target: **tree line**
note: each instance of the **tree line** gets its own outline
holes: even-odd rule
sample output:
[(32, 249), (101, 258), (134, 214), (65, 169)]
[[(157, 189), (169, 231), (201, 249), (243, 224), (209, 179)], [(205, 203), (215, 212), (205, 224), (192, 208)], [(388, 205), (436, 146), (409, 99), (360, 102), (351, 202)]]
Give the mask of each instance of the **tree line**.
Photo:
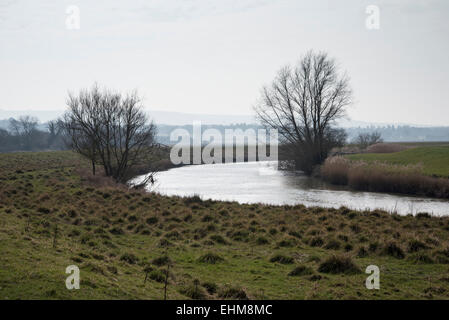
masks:
[(57, 124), (57, 121), (51, 121), (46, 124), (43, 131), (39, 126), (39, 121), (37, 118), (29, 116), (22, 116), (17, 119), (13, 118), (9, 118), (7, 128), (0, 128), (0, 152), (29, 151), (56, 150), (61, 150), (66, 149), (66, 145), (64, 142), (62, 131)]

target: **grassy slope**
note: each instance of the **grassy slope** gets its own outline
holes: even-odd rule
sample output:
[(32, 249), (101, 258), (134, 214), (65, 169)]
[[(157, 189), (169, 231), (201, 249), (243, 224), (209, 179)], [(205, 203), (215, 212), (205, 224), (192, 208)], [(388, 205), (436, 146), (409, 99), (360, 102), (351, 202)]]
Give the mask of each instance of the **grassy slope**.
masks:
[(346, 157), (352, 160), (377, 161), (381, 161), (393, 164), (403, 165), (414, 164), (423, 164), (423, 173), (427, 175), (446, 177), (449, 177), (449, 146), (435, 146), (433, 147), (418, 147), (394, 153), (377, 154), (373, 153), (350, 155)]
[[(166, 197), (127, 190), (119, 187), (95, 187), (82, 174), (85, 163), (69, 152), (0, 154), (0, 299), (161, 299), (163, 284), (150, 279), (143, 285), (144, 267), (165, 254), (173, 260), (168, 295), (170, 299), (186, 298), (184, 289), (192, 285), (194, 279), (215, 283), (221, 291), (230, 286), (242, 287), (250, 298), (289, 299), (319, 298), (332, 299), (348, 298), (377, 299), (449, 298), (449, 251), (444, 251), (449, 245), (449, 218), (424, 217), (420, 218), (393, 216), (383, 212), (355, 212), (342, 208), (338, 210), (297, 206), (278, 206), (244, 205), (228, 202), (203, 201), (193, 198)], [(320, 263), (335, 254), (351, 256), (362, 271), (372, 263), (381, 268), (381, 290), (368, 291), (363, 284), (367, 276), (363, 273), (349, 275), (321, 273), (317, 271)], [(81, 290), (68, 291), (65, 287), (65, 268), (73, 263), (81, 268)], [(425, 243), (426, 248), (419, 251), (425, 257), (432, 259), (434, 263), (413, 261), (417, 254), (407, 252), (407, 244), (413, 238)], [(392, 241), (402, 247), (406, 255), (403, 260), (384, 253), (385, 244)], [(287, 275), (297, 264), (311, 268), (313, 275), (291, 277)], [(198, 258), (209, 252), (219, 255), (224, 261), (213, 264), (201, 263)], [(294, 259), (293, 264), (282, 264), (269, 261), (277, 253)], [(362, 258), (357, 256), (360, 247), (369, 248), (375, 249)], [(339, 249), (325, 249), (333, 240), (340, 245)], [(56, 248), (52, 248), (55, 225), (58, 229)], [(136, 258), (132, 263), (121, 260), (126, 255)], [(220, 294), (206, 294), (206, 298), (218, 298)], [(152, 265), (156, 273), (165, 268)], [(220, 245), (220, 236), (226, 243)]]

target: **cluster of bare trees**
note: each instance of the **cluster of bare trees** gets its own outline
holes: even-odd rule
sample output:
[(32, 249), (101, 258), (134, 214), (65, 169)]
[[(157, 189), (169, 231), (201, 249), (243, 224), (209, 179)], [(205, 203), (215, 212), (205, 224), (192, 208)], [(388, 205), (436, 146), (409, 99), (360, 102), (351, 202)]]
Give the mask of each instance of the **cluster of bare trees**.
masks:
[(372, 145), (383, 142), (383, 140), (380, 132), (376, 131), (375, 132), (369, 133), (360, 133), (354, 141), (355, 145), (356, 143), (361, 149), (365, 149)]
[(10, 119), (8, 129), (0, 129), (0, 152), (23, 151), (52, 150), (59, 150), (64, 148), (63, 140), (59, 130), (53, 126), (50, 129), (50, 122), (47, 128), (49, 130), (39, 129), (39, 121), (37, 118), (29, 116), (22, 116), (17, 119), (13, 118)]
[(90, 89), (81, 91), (78, 95), (70, 94), (67, 103), (69, 109), (59, 121), (59, 125), (63, 130), (69, 147), (87, 158), (91, 161), (93, 173), (95, 176), (97, 164), (101, 165), (106, 176), (111, 176), (116, 182), (125, 182), (134, 175), (133, 169), (149, 160), (155, 140), (156, 128), (154, 124), (145, 114), (141, 105), (141, 100), (135, 92), (127, 95), (102, 89), (95, 85)]
[(346, 107), (351, 103), (352, 95), (348, 79), (345, 75), (339, 77), (337, 65), (334, 60), (328, 57), (327, 53), (315, 53), (310, 50), (295, 67), (283, 67), (271, 85), (263, 88), (262, 98), (255, 108), (258, 117), (263, 125), (277, 130), (284, 143), (288, 147), (289, 157), (294, 160), (297, 168), (307, 173), (311, 173), (315, 165), (320, 164), (325, 160), (330, 150), (335, 147), (342, 146), (346, 140), (346, 134), (344, 130), (333, 127), (335, 120), (344, 116)]

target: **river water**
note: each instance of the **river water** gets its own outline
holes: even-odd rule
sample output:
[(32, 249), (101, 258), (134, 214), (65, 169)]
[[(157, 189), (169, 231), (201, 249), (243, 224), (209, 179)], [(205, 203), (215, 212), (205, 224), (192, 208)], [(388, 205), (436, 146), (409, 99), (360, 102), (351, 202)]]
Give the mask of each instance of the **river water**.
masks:
[(380, 209), (401, 214), (415, 214), (419, 212), (427, 212), (434, 215), (449, 215), (449, 201), (422, 197), (416, 197), (392, 194), (352, 191), (345, 187), (338, 187), (327, 184), (318, 179), (307, 177), (299, 172), (277, 171), (277, 162), (250, 162), (246, 163), (237, 163), (185, 166), (158, 173), (156, 177), (156, 183), (151, 189), (162, 194), (169, 195), (187, 196), (196, 194), (205, 199), (236, 201), (240, 203), (261, 203), (281, 205), (286, 204), (303, 204), (307, 206), (338, 207), (345, 206), (349, 208), (362, 210), (369, 209)]

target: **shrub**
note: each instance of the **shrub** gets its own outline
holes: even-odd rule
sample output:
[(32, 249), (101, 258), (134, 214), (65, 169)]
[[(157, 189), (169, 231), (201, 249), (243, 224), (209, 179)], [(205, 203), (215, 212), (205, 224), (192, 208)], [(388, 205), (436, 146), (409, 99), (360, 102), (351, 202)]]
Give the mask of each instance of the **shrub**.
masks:
[(413, 239), (408, 242), (408, 252), (414, 253), (412, 252), (419, 252), (417, 251), (428, 249), (428, 246), (424, 243), (418, 240), (414, 239)]
[(219, 262), (224, 261), (224, 259), (218, 255), (214, 253), (207, 253), (203, 255), (198, 259), (199, 262), (211, 264), (215, 264)]
[(197, 279), (194, 283), (186, 287), (181, 289), (180, 292), (181, 293), (190, 298), (194, 300), (202, 300), (206, 298), (206, 294), (203, 289), (203, 288), (199, 286), (199, 283)]
[(406, 256), (405, 255), (403, 251), (397, 244), (393, 242), (389, 242), (384, 246), (383, 253), (390, 256), (394, 257), (398, 259), (402, 259)]
[(120, 260), (126, 262), (130, 264), (135, 264), (138, 260), (138, 259), (134, 254), (130, 253), (124, 253), (120, 258)]
[(298, 276), (309, 275), (313, 274), (313, 270), (309, 267), (302, 265), (296, 267), (287, 275), (290, 276)]
[(205, 215), (202, 219), (201, 221), (204, 222), (209, 222), (213, 220), (213, 217), (210, 215)]
[(153, 259), (151, 263), (154, 265), (159, 266), (167, 265), (167, 264), (171, 263), (171, 259), (166, 255)]
[(169, 240), (165, 239), (160, 239), (158, 245), (160, 247), (164, 248), (172, 246), (172, 244)]
[(217, 243), (222, 244), (227, 244), (227, 241), (220, 235), (212, 235), (211, 234), (210, 239)]
[(357, 224), (352, 224), (351, 226), (350, 224), (350, 229), (355, 233), (360, 233), (362, 231), (360, 226)]
[(174, 240), (178, 240), (182, 238), (179, 232), (175, 230), (170, 232), (165, 235), (165, 238)]
[(238, 241), (244, 242), (248, 241), (249, 233), (248, 231), (244, 230), (241, 230), (234, 232), (231, 237), (233, 240)]
[(118, 269), (114, 266), (107, 266), (107, 270), (111, 273), (113, 274), (117, 274), (118, 273)]
[(279, 254), (278, 254), (274, 256), (270, 259), (270, 262), (277, 262), (283, 264), (291, 264), (295, 261), (294, 260), (292, 257), (286, 256)]
[(249, 300), (249, 299), (245, 291), (241, 288), (229, 286), (225, 286), (224, 288), (221, 288), (218, 294), (219, 297), (225, 299), (232, 299), (245, 300)]
[(118, 227), (115, 227), (111, 229), (108, 231), (112, 234), (117, 235), (123, 235), (124, 233), (123, 229), (122, 229)]
[(215, 283), (209, 282), (204, 282), (202, 285), (207, 291), (209, 294), (215, 294), (218, 288), (218, 287)]
[(369, 246), (368, 250), (371, 252), (376, 252), (379, 247), (379, 244), (377, 242), (373, 242), (369, 244)]
[(302, 237), (300, 233), (295, 231), (290, 231), (289, 234), (290, 235), (296, 238), (301, 239)]
[(323, 246), (324, 242), (322, 238), (320, 237), (315, 237), (313, 238), (309, 241), (309, 245), (313, 247), (319, 247)]
[(150, 217), (146, 219), (147, 224), (151, 224), (150, 225), (158, 223), (158, 221), (159, 221), (157, 217)]
[(48, 214), (50, 213), (50, 209), (45, 207), (39, 207), (37, 210), (39, 213)]
[(219, 213), (220, 215), (225, 217), (229, 216), (229, 214), (227, 210), (225, 209), (223, 209), (219, 211)]
[(256, 243), (259, 245), (264, 245), (269, 243), (269, 242), (266, 238), (262, 237), (258, 237), (256, 240)]
[(332, 239), (328, 241), (325, 246), (325, 249), (334, 250), (336, 250), (340, 249), (341, 245), (340, 242), (334, 239)]
[(445, 248), (445, 249), (437, 251), (436, 254), (438, 263), (445, 264), (449, 264), (449, 248)]
[(148, 277), (152, 280), (160, 283), (164, 283), (165, 281), (166, 276), (162, 271), (158, 270), (152, 270), (148, 275)]
[(360, 247), (358, 251), (357, 256), (361, 258), (368, 256), (368, 252), (365, 247)]
[(75, 237), (80, 235), (81, 234), (79, 230), (73, 229), (75, 230), (73, 230), (67, 235), (70, 237)]
[(308, 280), (313, 281), (318, 281), (322, 279), (323, 277), (321, 275), (317, 274), (315, 275), (313, 275), (308, 278)]
[(434, 263), (434, 260), (425, 253), (421, 252), (417, 252), (408, 257), (408, 261), (409, 260), (416, 264), (430, 264)]
[(354, 263), (350, 257), (341, 255), (337, 256), (334, 255), (327, 259), (319, 265), (318, 271), (322, 273), (341, 274), (352, 274), (359, 273), (360, 271), (359, 267)]
[(279, 248), (280, 247), (293, 247), (295, 245), (295, 241), (294, 243), (293, 239), (284, 239), (282, 240), (278, 243)]

